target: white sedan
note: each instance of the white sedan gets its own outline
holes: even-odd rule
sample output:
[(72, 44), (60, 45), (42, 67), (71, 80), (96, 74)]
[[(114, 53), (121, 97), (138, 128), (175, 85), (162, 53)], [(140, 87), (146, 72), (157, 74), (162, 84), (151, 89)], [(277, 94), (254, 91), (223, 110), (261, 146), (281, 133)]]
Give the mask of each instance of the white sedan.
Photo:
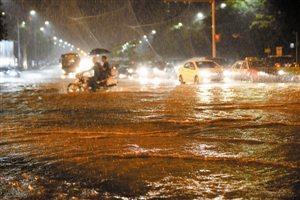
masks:
[(183, 84), (186, 82), (193, 82), (196, 84), (213, 81), (222, 81), (223, 79), (223, 67), (222, 67), (215, 62), (211, 60), (190, 60), (188, 61), (187, 61), (179, 68), (178, 73), (178, 77), (179, 81)]

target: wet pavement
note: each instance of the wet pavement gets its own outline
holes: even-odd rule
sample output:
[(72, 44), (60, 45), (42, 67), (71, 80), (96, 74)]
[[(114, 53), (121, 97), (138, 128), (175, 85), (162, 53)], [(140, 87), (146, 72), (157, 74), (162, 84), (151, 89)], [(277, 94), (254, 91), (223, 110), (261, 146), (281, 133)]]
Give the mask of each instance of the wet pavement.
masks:
[(175, 80), (159, 80), (119, 79), (118, 86), (94, 93), (66, 94), (67, 83), (74, 82), (72, 78), (61, 78), (56, 66), (33, 72), (23, 72), (20, 79), (1, 79), (0, 84), (1, 93), (0, 184), (0, 199), (7, 199), (300, 199), (300, 90), (299, 83), (250, 83), (246, 82), (193, 84), (180, 85)]

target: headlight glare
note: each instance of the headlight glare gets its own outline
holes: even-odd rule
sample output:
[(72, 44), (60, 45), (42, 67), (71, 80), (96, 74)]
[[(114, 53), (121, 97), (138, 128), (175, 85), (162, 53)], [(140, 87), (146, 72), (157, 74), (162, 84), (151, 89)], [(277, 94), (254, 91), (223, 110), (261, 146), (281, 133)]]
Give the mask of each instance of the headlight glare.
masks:
[(133, 73), (133, 69), (131, 68), (129, 68), (128, 71), (129, 73)]
[(199, 71), (199, 74), (202, 76), (207, 77), (211, 76), (211, 73), (208, 71)]
[(280, 75), (284, 75), (286, 73), (282, 70), (279, 70), (278, 73)]

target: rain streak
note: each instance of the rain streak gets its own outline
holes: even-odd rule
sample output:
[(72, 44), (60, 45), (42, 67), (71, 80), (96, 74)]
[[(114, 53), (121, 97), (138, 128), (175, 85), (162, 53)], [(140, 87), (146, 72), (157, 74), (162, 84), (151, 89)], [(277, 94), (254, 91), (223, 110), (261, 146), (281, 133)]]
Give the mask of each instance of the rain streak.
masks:
[[(1, 105), (0, 110), (0, 199), (151, 199), (300, 199), (300, 69), (296, 49), (282, 45), (282, 55), (272, 56), (276, 48), (273, 43), (294, 40), (298, 33), (290, 31), (286, 38), (274, 33), (272, 27), (289, 28), (291, 24), (283, 25), (284, 20), (291, 20), (280, 3), (267, 0), (265, 5), (261, 1), (249, 2), (218, 0), (200, 2), (190, 1), (184, 2), (169, 0), (60, 0), (14, 0), (2, 0), (0, 22), (6, 23), (8, 39), (1, 42), (0, 82)], [(214, 4), (216, 13), (216, 56), (212, 36), (212, 8)], [(272, 18), (271, 13), (286, 13), (285, 18)], [(7, 52), (12, 51), (13, 59), (3, 52), (4, 47)], [(3, 66), (5, 62), (15, 64)], [(294, 16), (295, 11), (290, 10), (290, 14)], [(258, 36), (263, 31), (264, 36)]]

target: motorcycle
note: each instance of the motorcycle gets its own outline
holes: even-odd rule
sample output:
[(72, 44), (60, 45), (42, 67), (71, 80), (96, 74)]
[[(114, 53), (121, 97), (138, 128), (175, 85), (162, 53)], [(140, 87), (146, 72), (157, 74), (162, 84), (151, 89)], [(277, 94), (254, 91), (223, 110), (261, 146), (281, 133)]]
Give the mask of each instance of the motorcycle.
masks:
[[(79, 72), (81, 73), (76, 73), (75, 78), (76, 78), (76, 82), (68, 84), (67, 91), (68, 93), (85, 92), (90, 92), (92, 91), (90, 86), (89, 85), (89, 81), (91, 77), (85, 76), (84, 75), (85, 72)], [(105, 89), (109, 87), (116, 86), (118, 82), (117, 81), (115, 77), (118, 73), (118, 72), (115, 68), (111, 69), (109, 76), (107, 79), (101, 81), (97, 81), (96, 90)]]

